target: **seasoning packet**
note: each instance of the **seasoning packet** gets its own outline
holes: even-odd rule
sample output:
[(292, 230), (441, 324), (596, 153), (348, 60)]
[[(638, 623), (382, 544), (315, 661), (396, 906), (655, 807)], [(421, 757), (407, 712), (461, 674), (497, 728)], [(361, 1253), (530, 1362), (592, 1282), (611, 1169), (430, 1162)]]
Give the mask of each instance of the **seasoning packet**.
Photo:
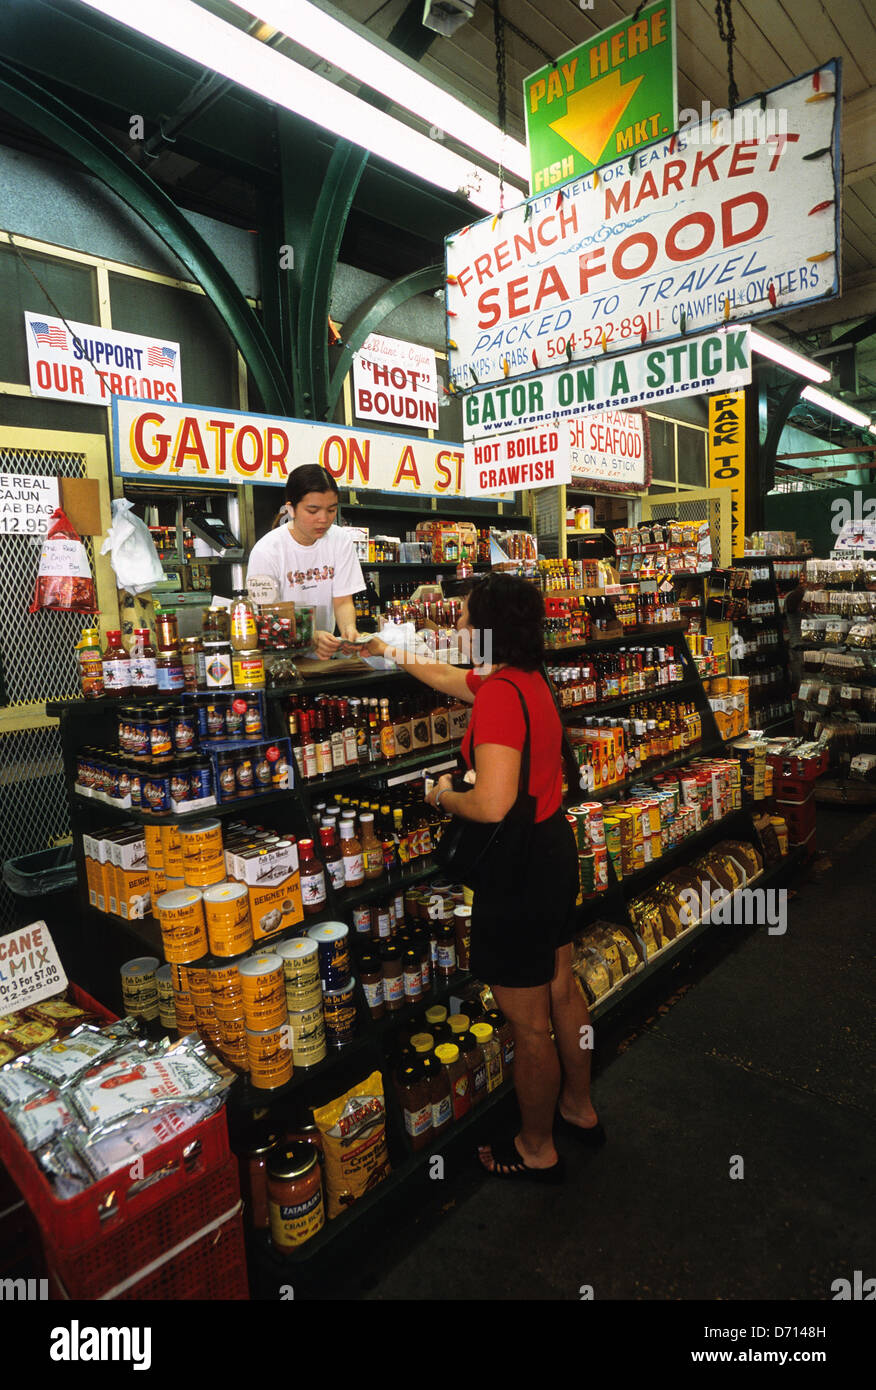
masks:
[(8, 1113), (8, 1118), (15, 1127), (27, 1149), (33, 1151), (48, 1143), (76, 1121), (59, 1091), (51, 1090), (44, 1094), (14, 1106)]
[(69, 1135), (64, 1135), (43, 1147), (36, 1155), (41, 1167), (51, 1180), (56, 1195), (61, 1199), (66, 1200), (78, 1195), (93, 1183), (94, 1179), (72, 1139)]
[(25, 1011), (28, 1019), (44, 1021), (63, 1028), (77, 1027), (85, 1023), (98, 1024), (97, 1016), (63, 999), (52, 998), (35, 1005), (29, 1006)]
[(213, 1056), (195, 1035), (188, 1035), (161, 1055), (122, 1055), (82, 1079), (69, 1090), (70, 1101), (82, 1123), (92, 1133), (107, 1131), (139, 1115), (147, 1115), (164, 1107), (185, 1102), (207, 1099), (222, 1092), (234, 1079), (234, 1075), (219, 1063), (217, 1068), (208, 1064), (205, 1055)]
[(39, 1047), (29, 1054), (27, 1064), (29, 1070), (58, 1086), (72, 1085), (86, 1072), (119, 1048), (119, 1040), (103, 1033), (93, 1025), (85, 1024), (77, 1028), (65, 1039)]
[(133, 1121), (125, 1126), (107, 1134), (87, 1135), (77, 1147), (98, 1180), (131, 1164), (138, 1156), (148, 1153), (198, 1125), (216, 1111), (222, 1104), (222, 1096), (214, 1096), (204, 1101), (168, 1107), (137, 1122)]
[(0, 1108), (6, 1110), (14, 1106), (28, 1101), (39, 1095), (46, 1093), (49, 1088), (46, 1081), (30, 1072), (20, 1059), (0, 1069)]
[(375, 1071), (368, 1078), (325, 1106), (314, 1109), (314, 1121), (322, 1134), (329, 1219), (336, 1217), (387, 1177), (391, 1171), (386, 1142), (386, 1110), (381, 1072)]

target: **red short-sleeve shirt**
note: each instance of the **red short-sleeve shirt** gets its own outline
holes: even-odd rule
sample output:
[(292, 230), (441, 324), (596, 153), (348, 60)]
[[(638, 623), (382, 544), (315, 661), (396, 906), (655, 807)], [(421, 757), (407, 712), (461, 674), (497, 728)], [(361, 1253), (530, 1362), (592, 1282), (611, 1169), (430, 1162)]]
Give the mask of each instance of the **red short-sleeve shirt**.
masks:
[(525, 721), (518, 696), (507, 682), (514, 682), (526, 702), (530, 725), (530, 794), (536, 798), (536, 821), (546, 820), (560, 808), (562, 800), (562, 726), (549, 688), (540, 672), (508, 667), (484, 677), (472, 670), (465, 677), (469, 688), (475, 695), (472, 716), (461, 747), (462, 756), (468, 767), (474, 766), (474, 749), (480, 744), (491, 743), (509, 747), (522, 752), (525, 738)]

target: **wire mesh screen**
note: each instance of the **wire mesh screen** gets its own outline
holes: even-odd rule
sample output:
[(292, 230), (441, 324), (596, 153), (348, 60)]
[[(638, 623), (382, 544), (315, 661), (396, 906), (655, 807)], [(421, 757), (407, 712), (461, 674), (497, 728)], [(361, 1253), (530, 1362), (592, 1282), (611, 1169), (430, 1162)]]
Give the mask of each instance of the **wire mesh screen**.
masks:
[[(719, 554), (721, 543), (721, 499), (701, 499), (684, 500), (683, 494), (675, 494), (665, 502), (652, 497), (648, 498), (649, 507), (647, 515), (659, 521), (664, 519), (673, 518), (682, 522), (707, 521), (709, 525), (716, 565), (728, 566), (731, 561), (731, 554), (723, 555)], [(728, 490), (725, 505), (730, 505), (730, 494)]]
[[(69, 834), (70, 826), (68, 805), (64, 783), (60, 731), (55, 725), (0, 734), (0, 862), (46, 849)], [(32, 919), (25, 899), (16, 898), (0, 878), (0, 921), (4, 930), (10, 930)]]
[[(11, 706), (51, 700), (76, 698), (80, 692), (75, 652), (83, 628), (96, 621), (88, 615), (45, 611), (32, 614), (27, 611), (34, 596), (41, 540), (34, 536), (5, 534), (0, 539), (0, 675), (2, 682), (0, 705)], [(39, 476), (82, 477), (85, 473), (85, 454), (20, 448), (0, 448), (0, 473)], [(84, 543), (93, 575), (94, 571), (94, 542), (85, 536)]]
[(560, 521), (559, 488), (544, 488), (535, 491), (535, 530), (538, 541), (539, 554), (547, 558), (557, 558), (559, 554), (559, 535)]

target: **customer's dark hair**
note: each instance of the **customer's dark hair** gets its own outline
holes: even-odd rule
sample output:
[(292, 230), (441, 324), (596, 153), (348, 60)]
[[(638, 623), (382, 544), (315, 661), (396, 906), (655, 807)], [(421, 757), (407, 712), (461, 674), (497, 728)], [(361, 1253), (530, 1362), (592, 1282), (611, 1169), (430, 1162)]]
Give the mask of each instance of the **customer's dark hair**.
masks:
[(544, 603), (541, 593), (532, 582), (515, 576), (495, 572), (474, 584), (468, 596), (468, 612), (472, 627), (482, 631), (491, 630), (492, 658), (493, 663), (505, 663), (526, 670), (538, 669), (544, 659)]
[(323, 493), (331, 491), (338, 495), (339, 490), (336, 481), (326, 469), (318, 465), (302, 465), (293, 470), (288, 477), (285, 486), (286, 502), (296, 507), (306, 494), (312, 492)]

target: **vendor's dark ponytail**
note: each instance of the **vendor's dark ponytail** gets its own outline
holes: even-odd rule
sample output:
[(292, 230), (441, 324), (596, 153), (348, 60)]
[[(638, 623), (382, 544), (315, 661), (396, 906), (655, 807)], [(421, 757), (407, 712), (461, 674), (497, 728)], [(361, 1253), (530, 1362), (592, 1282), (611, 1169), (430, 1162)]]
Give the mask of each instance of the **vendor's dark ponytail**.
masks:
[(337, 496), (339, 491), (336, 481), (326, 469), (318, 465), (303, 465), (293, 470), (288, 477), (285, 486), (286, 501), (294, 507), (298, 505), (305, 495), (312, 492), (321, 493), (332, 492)]

